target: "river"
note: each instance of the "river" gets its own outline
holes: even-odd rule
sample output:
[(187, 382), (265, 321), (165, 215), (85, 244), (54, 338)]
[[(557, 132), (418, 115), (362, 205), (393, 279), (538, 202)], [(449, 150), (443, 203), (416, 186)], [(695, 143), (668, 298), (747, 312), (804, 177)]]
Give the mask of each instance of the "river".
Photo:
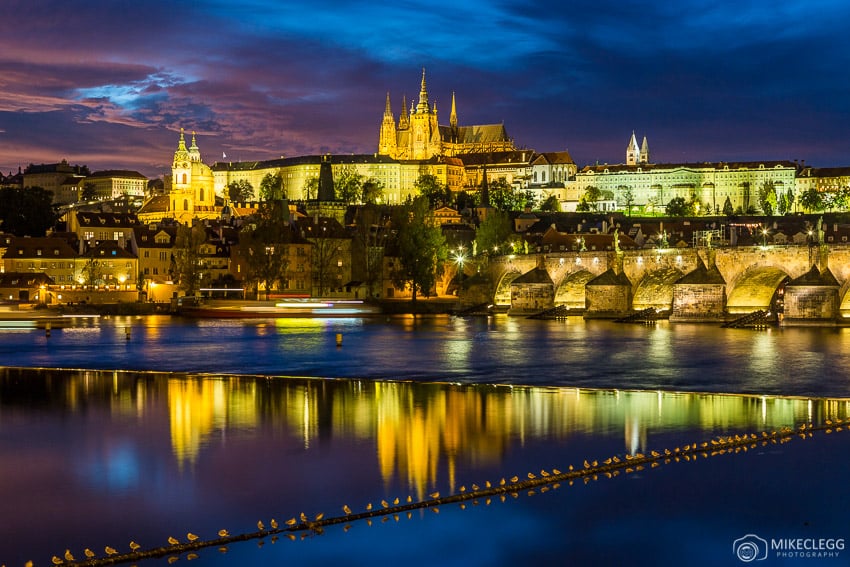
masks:
[[(238, 536), (296, 518), (303, 512), (312, 527), (164, 555), (202, 565), (371, 565), (377, 563), (492, 565), (536, 564), (739, 565), (737, 555), (766, 544), (769, 561), (813, 564), (812, 557), (778, 557), (771, 546), (792, 538), (831, 541), (832, 548), (806, 551), (819, 562), (846, 563), (843, 542), (848, 530), (841, 503), (850, 497), (845, 478), (850, 440), (843, 424), (850, 416), (850, 378), (846, 370), (850, 336), (846, 329), (727, 330), (705, 325), (624, 325), (601, 321), (534, 321), (504, 317), (460, 318), (439, 316), (328, 320), (193, 321), (163, 317), (113, 318), (60, 329), (6, 329), (0, 332), (0, 564), (48, 563), (67, 549), (80, 560), (86, 547), (102, 557), (106, 545), (126, 554), (133, 539), (142, 551), (169, 547), (168, 536), (185, 545), (190, 531), (202, 542), (217, 539), (219, 529)], [(162, 558), (133, 562), (142, 565), (165, 564)]]

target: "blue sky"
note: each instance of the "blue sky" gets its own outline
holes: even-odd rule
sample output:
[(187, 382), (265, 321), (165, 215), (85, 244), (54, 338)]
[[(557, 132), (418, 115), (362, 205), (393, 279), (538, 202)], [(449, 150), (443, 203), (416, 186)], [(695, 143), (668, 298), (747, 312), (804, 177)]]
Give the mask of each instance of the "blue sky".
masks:
[(7, 0), (0, 28), (0, 170), (64, 159), (96, 169), (129, 168), (153, 177), (167, 171), (180, 127), (196, 131), (204, 160), (228, 159), (255, 160), (322, 152), (374, 153), (386, 94), (390, 92), (394, 112), (399, 113), (402, 95), (417, 97), (421, 68), (426, 68), (430, 96), (447, 124), (452, 91), (456, 92), (460, 124), (503, 123), (518, 146), (547, 151), (569, 149), (578, 164), (622, 162), (630, 132), (647, 136), (654, 161), (662, 163), (727, 160), (800, 159), (817, 166), (850, 165), (848, 134), (850, 123), (850, 36), (843, 30), (850, 18), (850, 3), (835, 1), (765, 1), (645, 3), (605, 0), (508, 2), (464, 1), (350, 3), (331, 0), (282, 2), (264, 0), (171, 2)]

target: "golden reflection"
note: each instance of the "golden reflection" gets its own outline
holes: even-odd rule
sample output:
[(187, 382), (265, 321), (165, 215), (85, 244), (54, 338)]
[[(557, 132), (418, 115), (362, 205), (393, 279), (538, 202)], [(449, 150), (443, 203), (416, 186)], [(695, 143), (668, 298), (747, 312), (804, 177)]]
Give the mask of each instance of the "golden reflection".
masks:
[(224, 431), (228, 426), (239, 429), (249, 429), (255, 427), (257, 422), (256, 399), (257, 393), (255, 384), (242, 382), (242, 387), (235, 387), (235, 382), (206, 378), (197, 379), (168, 379), (168, 409), (172, 448), (180, 470), (187, 461), (191, 465), (195, 464), (201, 448), (214, 431)]

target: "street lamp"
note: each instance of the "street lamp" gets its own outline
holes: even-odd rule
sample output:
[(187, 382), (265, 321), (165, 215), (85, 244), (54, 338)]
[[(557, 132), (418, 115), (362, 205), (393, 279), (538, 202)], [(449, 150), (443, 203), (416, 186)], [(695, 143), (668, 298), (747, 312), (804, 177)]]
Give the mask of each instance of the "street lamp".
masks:
[(464, 263), (466, 258), (464, 254), (464, 250), (462, 246), (459, 246), (455, 255), (454, 260), (457, 266), (459, 293), (462, 282)]
[(763, 247), (766, 247), (767, 243), (768, 228), (764, 228), (762, 229), (763, 241)]

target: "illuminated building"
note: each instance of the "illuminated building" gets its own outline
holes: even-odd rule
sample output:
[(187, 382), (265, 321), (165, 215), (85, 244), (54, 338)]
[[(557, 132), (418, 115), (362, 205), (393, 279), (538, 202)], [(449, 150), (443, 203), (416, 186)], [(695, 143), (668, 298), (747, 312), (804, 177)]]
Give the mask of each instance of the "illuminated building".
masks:
[(83, 187), (90, 186), (95, 198), (100, 200), (115, 199), (125, 196), (144, 197), (147, 186), (148, 179), (138, 172), (126, 170), (105, 170), (94, 172), (84, 180)]
[(436, 104), (430, 102), (423, 68), (418, 104), (414, 105), (412, 101), (409, 112), (406, 106), (406, 98), (403, 99), (401, 112), (397, 122), (393, 116), (389, 92), (387, 95), (384, 113), (380, 129), (378, 154), (402, 160), (425, 160), (438, 156), (453, 156), (470, 153), (485, 153), (514, 150), (514, 143), (508, 136), (503, 124), (496, 124), (465, 126), (459, 126), (454, 92), (452, 98), (449, 125), (439, 125)]

